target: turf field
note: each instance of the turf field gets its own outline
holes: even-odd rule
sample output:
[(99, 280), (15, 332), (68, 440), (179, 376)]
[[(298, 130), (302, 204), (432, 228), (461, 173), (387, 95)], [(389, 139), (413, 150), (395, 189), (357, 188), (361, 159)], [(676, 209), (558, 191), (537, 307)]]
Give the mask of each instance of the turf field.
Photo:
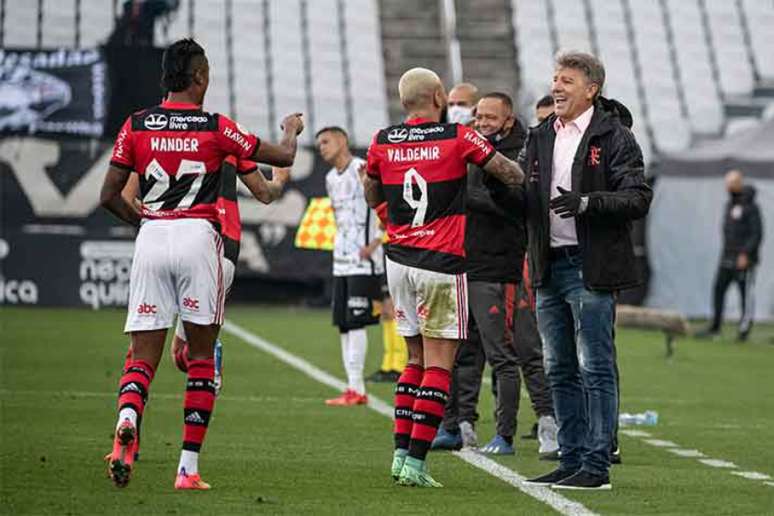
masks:
[[(390, 420), (370, 408), (328, 408), (321, 401), (336, 391), (234, 336), (225, 334), (225, 386), (216, 408), (200, 465), (204, 477), (215, 489), (206, 493), (179, 493), (172, 489), (181, 435), (183, 377), (166, 357), (154, 381), (144, 423), (141, 458), (129, 487), (119, 491), (106, 477), (102, 457), (110, 449), (118, 374), (126, 344), (122, 311), (34, 310), (4, 308), (0, 312), (2, 336), (0, 347), (0, 511), (4, 514), (248, 514), (553, 514), (550, 506), (448, 453), (432, 453), (430, 462), (435, 478), (446, 484), (445, 490), (420, 490), (395, 487), (388, 475), (391, 447)], [(769, 343), (773, 328), (760, 328), (752, 342), (742, 345), (727, 341), (678, 341), (675, 357), (667, 362), (661, 335), (621, 330), (618, 339), (622, 384), (622, 411), (637, 412), (652, 408), (660, 413), (659, 425), (640, 428), (650, 436), (620, 435), (624, 464), (612, 470), (613, 491), (564, 495), (590, 511), (604, 514), (774, 514), (774, 478), (747, 479), (756, 473), (774, 477), (774, 345)], [(343, 377), (338, 340), (326, 310), (232, 306), (227, 315), (234, 323), (337, 377)], [(518, 455), (496, 460), (509, 469), (528, 476), (548, 471), (552, 464), (536, 460), (536, 442), (517, 439)], [(491, 394), (482, 392), (479, 440), (489, 440), (493, 431)], [(367, 373), (377, 369), (382, 345), (378, 329), (372, 330)], [(525, 433), (535, 419), (527, 400), (523, 400), (518, 434)], [(390, 386), (373, 385), (370, 393), (390, 403)], [(714, 467), (675, 453), (674, 448), (686, 455), (702, 454)]]

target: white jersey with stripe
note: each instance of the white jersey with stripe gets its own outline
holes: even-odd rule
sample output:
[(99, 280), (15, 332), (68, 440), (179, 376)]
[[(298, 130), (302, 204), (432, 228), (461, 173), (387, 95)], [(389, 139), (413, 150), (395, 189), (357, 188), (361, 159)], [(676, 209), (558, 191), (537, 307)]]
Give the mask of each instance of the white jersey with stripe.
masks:
[(370, 209), (366, 203), (363, 187), (358, 174), (358, 168), (366, 161), (354, 156), (344, 170), (340, 171), (334, 167), (326, 175), (326, 189), (333, 208), (336, 225), (336, 234), (333, 253), (333, 276), (368, 275), (381, 275), (384, 270), (382, 245), (367, 259), (360, 259), (360, 249), (375, 239), (381, 239), (382, 232), (379, 228), (379, 221), (374, 211)]

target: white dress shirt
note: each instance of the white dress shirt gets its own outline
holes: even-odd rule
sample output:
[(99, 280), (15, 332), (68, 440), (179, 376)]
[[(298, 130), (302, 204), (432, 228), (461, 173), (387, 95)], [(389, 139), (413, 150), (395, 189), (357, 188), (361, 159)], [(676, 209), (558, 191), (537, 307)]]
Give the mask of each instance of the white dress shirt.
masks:
[[(566, 190), (572, 190), (572, 166), (580, 142), (591, 121), (594, 111), (593, 105), (571, 122), (565, 124), (557, 117), (554, 123), (556, 135), (553, 151), (552, 175), (551, 180), (550, 199), (561, 195), (557, 188), (559, 186)], [(550, 246), (554, 247), (578, 245), (575, 221), (574, 217), (562, 219), (551, 210), (549, 210), (550, 228)]]

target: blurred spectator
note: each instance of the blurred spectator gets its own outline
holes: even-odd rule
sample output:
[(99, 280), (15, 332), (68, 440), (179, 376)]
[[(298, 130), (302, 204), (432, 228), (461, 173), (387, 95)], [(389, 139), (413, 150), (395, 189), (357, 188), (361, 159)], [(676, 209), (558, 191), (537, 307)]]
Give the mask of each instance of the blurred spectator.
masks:
[(554, 102), (553, 98), (550, 94), (541, 98), (537, 103), (535, 109), (535, 114), (537, 122), (540, 123), (544, 120), (554, 112)]
[(752, 328), (754, 311), (754, 284), (756, 268), (759, 260), (759, 250), (762, 239), (762, 221), (759, 207), (755, 200), (756, 190), (752, 185), (744, 185), (743, 173), (738, 170), (730, 170), (724, 178), (729, 197), (726, 207), (723, 224), (723, 244), (721, 257), (714, 285), (714, 309), (713, 318), (708, 328), (699, 335), (703, 337), (719, 336), (723, 317), (726, 291), (732, 282), (736, 282), (740, 291), (741, 305), (741, 315), (738, 331), (738, 340), (746, 341)]
[(156, 19), (161, 16), (175, 11), (179, 6), (179, 0), (125, 0), (123, 4), (123, 11), (120, 18), (116, 22), (114, 30), (108, 40), (108, 45), (125, 46), (154, 46), (154, 27)]
[(452, 88), (448, 96), (448, 110), (447, 115), (449, 123), (458, 123), (469, 126), (473, 124), (474, 118), (473, 112), (478, 98), (478, 88), (474, 85), (470, 83), (460, 83)]

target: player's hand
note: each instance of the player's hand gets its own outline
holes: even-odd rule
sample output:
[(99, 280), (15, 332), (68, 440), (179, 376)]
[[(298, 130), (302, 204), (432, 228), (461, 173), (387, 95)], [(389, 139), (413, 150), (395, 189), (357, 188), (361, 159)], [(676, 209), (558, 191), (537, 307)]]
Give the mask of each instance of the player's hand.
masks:
[(360, 248), (359, 252), (359, 256), (361, 260), (364, 260), (370, 258), (372, 250), (368, 246), (364, 246)]
[(287, 183), (290, 178), (291, 168), (284, 168), (272, 167), (272, 180), (280, 183), (283, 185)]
[(282, 120), (281, 127), (282, 131), (293, 131), (294, 129), (296, 135), (300, 134), (304, 130), (304, 125), (302, 117), (302, 113), (294, 113), (287, 116)]
[(556, 186), (560, 194), (562, 194), (550, 200), (549, 205), (556, 215), (563, 219), (574, 217), (584, 212), (588, 203), (588, 198), (580, 195), (579, 193), (566, 190), (560, 186)]
[(749, 258), (747, 254), (748, 253), (741, 253), (737, 256), (736, 265), (737, 270), (746, 270), (749, 266)]

